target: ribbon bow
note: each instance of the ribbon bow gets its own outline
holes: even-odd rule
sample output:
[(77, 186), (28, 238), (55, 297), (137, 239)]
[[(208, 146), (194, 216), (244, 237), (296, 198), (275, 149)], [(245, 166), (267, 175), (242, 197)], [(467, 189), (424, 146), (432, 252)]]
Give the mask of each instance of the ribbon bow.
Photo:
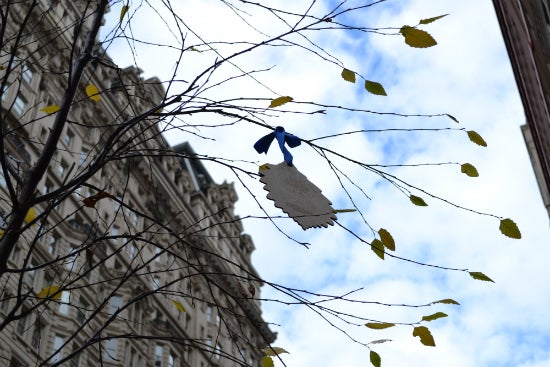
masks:
[(284, 128), (280, 126), (277, 126), (274, 131), (267, 135), (259, 139), (254, 145), (255, 150), (259, 153), (267, 153), (268, 150), (274, 138), (276, 138), (278, 142), (280, 148), (283, 154), (285, 162), (291, 167), (293, 158), (291, 154), (285, 146), (285, 141), (289, 146), (289, 147), (293, 148), (301, 144), (301, 139), (298, 137), (289, 133), (285, 132)]

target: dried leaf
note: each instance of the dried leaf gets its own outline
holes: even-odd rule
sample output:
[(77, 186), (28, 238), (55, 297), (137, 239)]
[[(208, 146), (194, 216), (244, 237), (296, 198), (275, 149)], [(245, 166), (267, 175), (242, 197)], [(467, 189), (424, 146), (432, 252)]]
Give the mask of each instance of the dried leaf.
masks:
[(384, 88), (380, 83), (372, 81), (366, 80), (365, 83), (365, 89), (369, 92), (376, 95), (387, 96), (387, 94)]
[(478, 280), (490, 282), (493, 282), (494, 284), (494, 281), (483, 273), (481, 272), (469, 272), (470, 276), (475, 279)]
[(86, 198), (82, 200), (85, 207), (95, 208), (96, 203), (100, 200), (106, 198), (113, 198), (113, 195), (110, 194), (104, 191), (101, 191), (101, 192)]
[(289, 353), (289, 352), (284, 349), (280, 347), (269, 347), (262, 349), (262, 353), (263, 352), (265, 356), (275, 356), (280, 354)]
[(283, 97), (279, 97), (272, 100), (269, 106), (269, 108), (273, 108), (278, 107), (287, 103), (293, 100), (293, 98), (289, 96), (281, 96)]
[(424, 326), (418, 326), (414, 328), (413, 332), (413, 336), (418, 336), (420, 339), (421, 343), (427, 346), (431, 346), (435, 347), (435, 341), (428, 328)]
[(39, 110), (47, 114), (51, 114), (57, 112), (60, 108), (60, 106), (58, 105), (49, 105)]
[(124, 17), (128, 11), (129, 9), (129, 5), (126, 5), (122, 6), (120, 14), (120, 21), (121, 23)]
[(379, 340), (375, 340), (368, 343), (369, 344), (380, 344), (388, 342), (390, 342), (393, 340), (389, 339), (377, 339)]
[(395, 251), (395, 242), (393, 238), (389, 232), (385, 229), (381, 228), (378, 232), (379, 235), (381, 240), (385, 247), (392, 251)]
[(472, 177), (478, 177), (479, 175), (479, 174), (476, 168), (472, 164), (468, 163), (465, 163), (461, 165), (461, 172), (466, 174), (467, 176)]
[(410, 195), (410, 200), (414, 205), (421, 206), (428, 206), (426, 202), (420, 197), (414, 195)]
[(518, 227), (514, 221), (508, 218), (502, 220), (501, 219), (499, 228), (500, 230), (505, 236), (516, 239), (521, 239), (521, 233)]
[(183, 313), (187, 312), (186, 311), (185, 307), (178, 301), (176, 300), (172, 300), (173, 303), (177, 309), (179, 311)]
[(447, 114), (445, 115), (454, 121), (454, 122), (459, 123), (458, 119), (453, 116), (449, 114)]
[(452, 299), (444, 299), (437, 301), (431, 303), (433, 304), (439, 304), (437, 303), (445, 304), (449, 304), (460, 305), (460, 303)]
[(427, 24), (431, 23), (448, 15), (450, 14), (444, 14), (439, 16), (428, 18), (420, 20), (419, 24)]
[(433, 37), (427, 32), (413, 27), (408, 26), (404, 26), (400, 29), (400, 33), (405, 37), (405, 43), (410, 46), (416, 48), (425, 48), (435, 46), (437, 43)]
[(395, 324), (393, 323), (366, 323), (365, 326), (371, 329), (379, 330), (389, 328), (395, 326)]
[(487, 143), (484, 140), (476, 131), (471, 130), (466, 132), (470, 140), (476, 144), (485, 147), (487, 147)]
[(425, 316), (422, 317), (422, 321), (432, 321), (441, 318), (448, 317), (448, 315), (442, 312), (438, 312), (431, 315)]
[(43, 299), (52, 298), (53, 300), (58, 301), (61, 297), (62, 293), (59, 286), (51, 286), (43, 289), (37, 294), (37, 298)]
[(356, 77), (355, 72), (352, 71), (348, 69), (344, 68), (341, 73), (342, 78), (347, 81), (353, 83), (357, 82), (356, 81)]
[(99, 102), (100, 101), (100, 97), (98, 88), (94, 85), (92, 84), (90, 84), (86, 86), (86, 93), (89, 98), (93, 101), (95, 102)]

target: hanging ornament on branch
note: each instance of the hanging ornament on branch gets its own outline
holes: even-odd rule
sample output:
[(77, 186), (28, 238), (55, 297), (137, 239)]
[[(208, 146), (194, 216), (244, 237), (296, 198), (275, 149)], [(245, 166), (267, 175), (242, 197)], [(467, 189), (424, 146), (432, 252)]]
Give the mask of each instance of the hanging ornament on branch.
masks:
[(310, 181), (293, 165), (293, 157), (286, 147), (285, 143), (293, 148), (301, 144), (300, 138), (286, 132), (283, 127), (279, 126), (271, 133), (258, 140), (254, 146), (258, 153), (267, 153), (271, 143), (276, 138), (285, 160), (278, 165), (266, 164), (261, 166), (259, 172), (261, 176), (260, 182), (264, 183), (264, 188), (268, 193), (267, 198), (274, 201), (274, 205), (282, 210), (300, 225), (303, 229), (325, 227), (332, 225), (337, 218), (329, 200), (324, 196), (319, 188)]

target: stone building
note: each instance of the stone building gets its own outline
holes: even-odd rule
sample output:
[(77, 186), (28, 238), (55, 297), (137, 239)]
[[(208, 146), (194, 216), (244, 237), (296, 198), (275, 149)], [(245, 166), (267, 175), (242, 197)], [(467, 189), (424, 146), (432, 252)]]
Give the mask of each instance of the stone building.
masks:
[(550, 3), (546, 0), (493, 0), (493, 2), (514, 73), (526, 116), (526, 124), (522, 128), (541, 193), (544, 204), (550, 216)]
[[(236, 366), (258, 365), (264, 347), (274, 341), (275, 335), (262, 319), (259, 297), (262, 283), (250, 260), (255, 247), (233, 210), (237, 197), (233, 184), (214, 182), (191, 147), (185, 143), (171, 149), (163, 137), (159, 122), (164, 116), (156, 107), (165, 94), (157, 78), (144, 80), (138, 68), (119, 69), (98, 45), (97, 59), (85, 69), (46, 174), (40, 179), (20, 237), (8, 260), (8, 272), (0, 276), (0, 366), (12, 367), (31, 366), (179, 367)], [(27, 176), (43, 155), (55, 129), (61, 101), (69, 83), (69, 74), (93, 19), (94, 1), (63, 2), (40, 0), (1, 3), (8, 20), (1, 34), (0, 75), (1, 94), (0, 213), (2, 217), (2, 235), (11, 218)]]

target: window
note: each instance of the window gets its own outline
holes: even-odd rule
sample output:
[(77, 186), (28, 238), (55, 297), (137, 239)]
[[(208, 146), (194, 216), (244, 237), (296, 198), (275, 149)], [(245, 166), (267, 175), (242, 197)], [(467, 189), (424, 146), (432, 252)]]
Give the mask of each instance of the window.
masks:
[(155, 275), (154, 274), (152, 283), (153, 289), (158, 289), (160, 285), (160, 277), (158, 275)]
[(9, 86), (7, 83), (2, 89), (2, 95), (1, 99), (2, 101), (6, 101), (8, 97), (8, 90)]
[(26, 315), (24, 316), (18, 320), (17, 326), (16, 328), (17, 332), (19, 335), (23, 335), (24, 334), (26, 330), (27, 319), (28, 313), (27, 315), (28, 309), (27, 307), (23, 307), (21, 311), (21, 312)]
[(191, 317), (187, 312), (185, 315), (185, 330), (189, 330), (191, 322)]
[(79, 158), (79, 165), (81, 165), (82, 166), (85, 162), (88, 156), (89, 152), (87, 150), (83, 149), (81, 153), (80, 151)]
[(72, 271), (74, 267), (77, 255), (78, 254), (72, 254), (65, 259), (65, 268), (70, 271)]
[(121, 296), (117, 295), (113, 295), (110, 300), (109, 307), (109, 314), (112, 315), (119, 309), (122, 302), (122, 300)]
[(155, 361), (155, 366), (158, 367), (162, 367), (163, 355), (163, 346), (159, 344), (156, 344), (155, 349), (155, 357), (154, 355)]
[(79, 305), (77, 315), (77, 320), (80, 325), (84, 324), (87, 318), (89, 307), (90, 309), (90, 304), (88, 303), (86, 299), (81, 296), (79, 299)]
[(20, 95), (17, 95), (14, 102), (13, 107), (15, 112), (20, 115), (25, 111), (26, 106), (27, 102), (25, 98)]
[(13, 297), (11, 293), (8, 291), (4, 289), (4, 291), (2, 294), (0, 301), (0, 310), (5, 313), (9, 310), (10, 302), (11, 298)]
[(206, 339), (206, 343), (208, 346), (212, 346), (212, 336), (210, 335), (208, 335)]
[(72, 133), (68, 132), (67, 132), (64, 137), (63, 140), (65, 144), (65, 145), (69, 147), (72, 141), (73, 137)]
[(41, 340), (42, 330), (43, 327), (41, 322), (39, 318), (34, 324), (32, 337), (31, 344), (36, 351), (39, 351), (40, 344)]
[(55, 353), (52, 359), (51, 360), (52, 362), (56, 362), (60, 360), (62, 358), (62, 354), (60, 350), (65, 342), (65, 338), (62, 336), (58, 334), (56, 334), (54, 340), (52, 353), (53, 352)]
[(47, 194), (53, 191), (53, 184), (51, 182), (47, 181), (46, 181), (43, 189), (43, 193), (46, 194)]
[(212, 316), (213, 310), (211, 306), (207, 306), (206, 311), (206, 318), (207, 322), (211, 322), (212, 320)]
[(131, 318), (133, 327), (136, 331), (140, 331), (141, 330), (142, 320), (142, 311), (140, 303), (135, 302), (132, 308), (132, 314)]
[(5, 187), (7, 187), (7, 185), (4, 175), (4, 174), (0, 169), (0, 186)]
[(48, 237), (48, 251), (51, 255), (55, 255), (55, 254), (57, 247), (58, 242), (58, 238), (56, 235), (52, 234), (51, 233)]
[(25, 67), (22, 73), (22, 77), (25, 82), (30, 85), (32, 81), (33, 75), (34, 74), (32, 70), (28, 67)]
[(66, 315), (69, 313), (70, 297), (70, 292), (68, 291), (62, 291), (60, 301), (59, 308), (59, 312), (64, 315)]
[(217, 315), (216, 313), (216, 326), (219, 327), (220, 327), (221, 323), (221, 318), (218, 313)]
[(118, 345), (118, 339), (111, 338), (113, 339), (108, 339), (105, 344), (104, 357), (106, 360), (111, 361), (115, 361), (117, 357)]
[(59, 166), (58, 167), (58, 175), (62, 177), (67, 169), (67, 165), (63, 162), (60, 162)]
[(168, 360), (167, 367), (175, 367), (176, 356), (175, 355), (171, 350), (168, 357)]

